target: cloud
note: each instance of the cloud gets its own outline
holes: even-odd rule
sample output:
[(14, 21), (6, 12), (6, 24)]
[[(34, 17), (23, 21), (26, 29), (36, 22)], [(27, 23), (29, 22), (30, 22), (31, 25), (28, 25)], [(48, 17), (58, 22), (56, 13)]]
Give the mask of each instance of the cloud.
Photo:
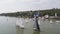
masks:
[(19, 0), (18, 2), (17, 0), (17, 7), (18, 5), (17, 10), (36, 10), (45, 9), (58, 8), (60, 7), (60, 0), (21, 0), (23, 1)]
[(56, 8), (60, 8), (60, 0), (0, 0), (0, 13), (5, 12), (11, 12), (18, 11), (31, 10), (36, 10), (45, 9)]
[(0, 0), (0, 13), (1, 13), (5, 12), (3, 13), (8, 12), (12, 12), (16, 10), (15, 7), (16, 7), (15, 4), (16, 6), (16, 1), (14, 0)]
[(16, 1), (23, 2), (39, 2), (41, 0), (18, 0)]
[(17, 0), (17, 7), (18, 5), (17, 9), (20, 10), (18, 9), (23, 10), (39, 10), (44, 8), (47, 7), (48, 1), (49, 0), (30, 0), (26, 1), (28, 0), (24, 1), (19, 0), (18, 2)]
[(16, 0), (0, 0), (0, 4), (11, 3), (16, 2)]

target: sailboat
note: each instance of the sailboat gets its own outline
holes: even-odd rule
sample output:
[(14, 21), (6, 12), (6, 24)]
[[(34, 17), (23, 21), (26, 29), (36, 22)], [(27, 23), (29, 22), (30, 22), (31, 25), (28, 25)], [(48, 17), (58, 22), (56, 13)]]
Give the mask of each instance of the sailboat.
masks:
[(37, 22), (35, 18), (34, 17), (34, 21), (33, 28), (35, 30), (39, 30), (40, 32), (40, 26), (39, 28), (40, 24), (40, 21), (37, 20)]
[(16, 22), (16, 26), (21, 27), (19, 28), (24, 28), (24, 19), (22, 18), (20, 19)]
[(50, 21), (51, 25), (53, 23), (51, 19)]

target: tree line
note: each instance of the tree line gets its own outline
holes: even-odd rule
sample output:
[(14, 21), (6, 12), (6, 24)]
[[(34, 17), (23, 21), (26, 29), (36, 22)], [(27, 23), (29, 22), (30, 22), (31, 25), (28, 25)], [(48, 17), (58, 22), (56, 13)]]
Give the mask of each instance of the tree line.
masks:
[(50, 16), (54, 16), (56, 12), (59, 17), (60, 15), (60, 9), (56, 9), (54, 8), (52, 9), (43, 10), (39, 10), (31, 11), (33, 10), (29, 11), (25, 11), (21, 12), (23, 11), (20, 12), (10, 13), (4, 13), (0, 14), (2, 16), (7, 16), (18, 17), (18, 16), (25, 17), (33, 17), (34, 14), (38, 12), (40, 15), (41, 16), (43, 16), (47, 14)]

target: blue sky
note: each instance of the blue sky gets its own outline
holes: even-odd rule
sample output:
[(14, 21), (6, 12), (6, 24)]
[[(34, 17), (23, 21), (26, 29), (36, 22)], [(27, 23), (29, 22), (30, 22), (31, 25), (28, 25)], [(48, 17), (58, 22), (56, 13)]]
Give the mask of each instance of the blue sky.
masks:
[(44, 9), (42, 10), (47, 9), (56, 8), (60, 8), (60, 0), (0, 0), (0, 13), (1, 13), (14, 12), (19, 11), (32, 10), (41, 10)]

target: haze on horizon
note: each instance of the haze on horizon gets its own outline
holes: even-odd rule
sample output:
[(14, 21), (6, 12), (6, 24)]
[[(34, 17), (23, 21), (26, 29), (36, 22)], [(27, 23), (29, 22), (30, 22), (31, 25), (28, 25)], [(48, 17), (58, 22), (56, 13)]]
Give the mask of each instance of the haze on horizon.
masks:
[(41, 10), (54, 8), (60, 8), (60, 0), (0, 0), (0, 13), (4, 13), (13, 12), (22, 11), (35, 10)]

